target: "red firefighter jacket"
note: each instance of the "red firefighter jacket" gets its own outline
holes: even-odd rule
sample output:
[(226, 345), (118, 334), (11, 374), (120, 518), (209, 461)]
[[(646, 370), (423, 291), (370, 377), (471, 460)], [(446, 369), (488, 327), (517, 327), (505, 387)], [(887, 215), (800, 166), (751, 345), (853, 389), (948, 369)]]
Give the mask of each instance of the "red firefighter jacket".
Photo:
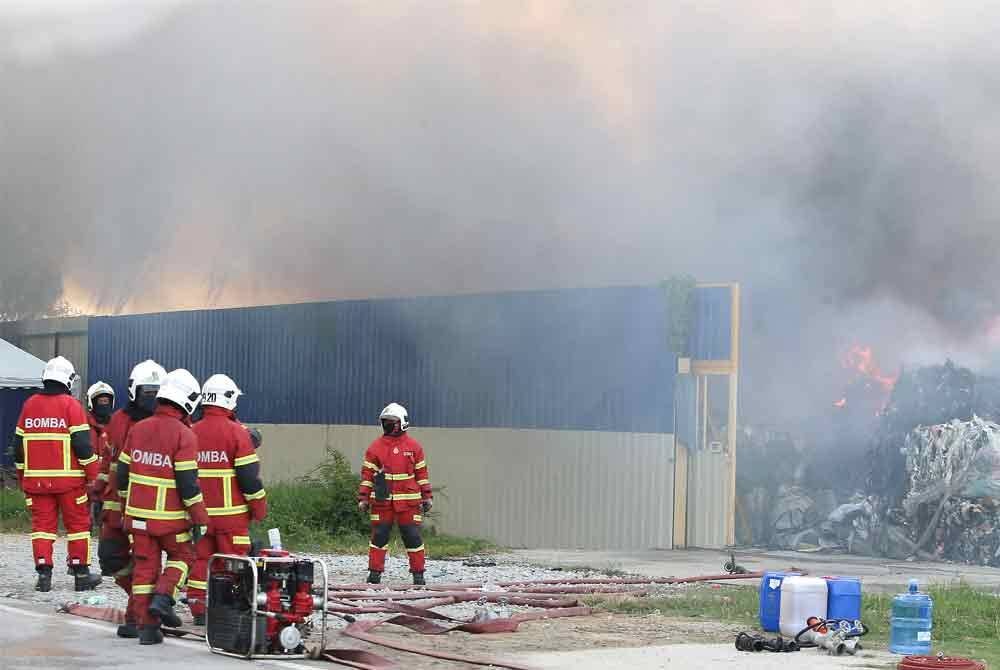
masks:
[[(399, 436), (383, 436), (375, 440), (367, 449), (361, 473), (361, 483), (358, 495), (360, 500), (370, 499), (374, 507), (384, 507), (390, 505), (397, 510), (404, 510), (419, 506), (422, 500), (432, 500), (432, 492), (423, 448), (419, 442), (404, 433)], [(390, 501), (375, 500), (374, 481), (376, 473), (384, 472), (390, 495)]]
[(124, 448), (119, 456), (116, 479), (119, 495), (125, 502), (125, 530), (143, 532), (156, 536), (181, 532), (190, 528), (192, 520), (197, 525), (207, 525), (209, 521), (198, 482), (197, 458), (197, 439), (193, 432), (183, 421), (185, 414), (180, 409), (168, 404), (160, 404), (152, 416), (135, 424), (129, 432)]
[(102, 522), (116, 528), (120, 528), (122, 523), (122, 507), (116, 480), (116, 471), (119, 456), (124, 446), (131, 429), (136, 423), (125, 407), (113, 413), (105, 429), (106, 438), (105, 456), (102, 461), (102, 468), (101, 475), (106, 483), (102, 496)]
[(96, 479), (98, 472), (98, 459), (90, 445), (88, 424), (85, 411), (79, 402), (68, 394), (40, 393), (30, 397), (23, 406), (15, 431), (15, 466), (24, 492), (30, 494), (52, 494), (65, 493), (85, 486)]
[(106, 425), (99, 422), (91, 412), (87, 412), (87, 419), (90, 430), (90, 436), (93, 453), (98, 456), (98, 472), (97, 479), (101, 482), (107, 482), (108, 479), (106, 463), (108, 458)]
[(246, 428), (236, 420), (232, 412), (221, 407), (205, 406), (202, 420), (195, 423), (193, 429), (198, 441), (197, 459), (200, 484), (208, 514), (212, 519), (213, 530), (245, 529), (249, 522), (262, 520), (267, 513), (266, 493), (259, 475), (259, 459), (254, 449)]

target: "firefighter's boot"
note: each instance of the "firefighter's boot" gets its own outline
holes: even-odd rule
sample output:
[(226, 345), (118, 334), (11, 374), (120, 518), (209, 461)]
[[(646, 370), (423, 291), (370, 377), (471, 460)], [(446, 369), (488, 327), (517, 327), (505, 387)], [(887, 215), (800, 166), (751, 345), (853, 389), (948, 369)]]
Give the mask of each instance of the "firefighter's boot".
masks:
[(370, 570), (367, 579), (367, 583), (372, 584), (380, 584), (381, 582), (382, 572), (374, 570)]
[(119, 625), (116, 633), (118, 637), (129, 639), (133, 639), (138, 638), (140, 634), (137, 625), (134, 623), (127, 622)]
[(149, 624), (141, 626), (139, 634), (139, 641), (140, 645), (152, 645), (162, 643), (164, 638), (159, 626), (154, 624)]
[(102, 582), (102, 577), (96, 574), (92, 574), (87, 566), (75, 566), (71, 571), (74, 577), (74, 590), (77, 592), (93, 590)]
[(417, 586), (422, 586), (427, 585), (424, 576), (424, 572), (413, 572), (412, 575), (413, 580), (413, 584)]
[(42, 566), (37, 568), (38, 577), (36, 581), (35, 590), (41, 592), (50, 592), (52, 587), (52, 566)]
[(170, 596), (162, 594), (154, 594), (149, 607), (149, 613), (159, 617), (163, 625), (168, 628), (181, 628), (182, 622), (173, 609), (174, 601)]

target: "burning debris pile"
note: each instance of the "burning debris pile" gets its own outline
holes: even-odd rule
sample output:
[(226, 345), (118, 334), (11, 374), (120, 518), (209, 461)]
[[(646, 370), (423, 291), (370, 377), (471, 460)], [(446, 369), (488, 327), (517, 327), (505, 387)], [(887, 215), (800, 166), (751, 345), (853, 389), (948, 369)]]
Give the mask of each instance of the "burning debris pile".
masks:
[[(773, 547), (806, 550), (837, 550), (902, 558), (912, 556), (1000, 566), (1000, 424), (1000, 384), (947, 361), (944, 365), (924, 367), (902, 372), (879, 416), (865, 458), (848, 457), (855, 469), (868, 472), (856, 489), (824, 490), (808, 472), (795, 484), (789, 480), (774, 489), (767, 520), (755, 521), (756, 541)], [(827, 461), (832, 460), (831, 454), (855, 454), (859, 445), (827, 445)], [(769, 499), (757, 489), (742, 498), (751, 509), (756, 499)]]

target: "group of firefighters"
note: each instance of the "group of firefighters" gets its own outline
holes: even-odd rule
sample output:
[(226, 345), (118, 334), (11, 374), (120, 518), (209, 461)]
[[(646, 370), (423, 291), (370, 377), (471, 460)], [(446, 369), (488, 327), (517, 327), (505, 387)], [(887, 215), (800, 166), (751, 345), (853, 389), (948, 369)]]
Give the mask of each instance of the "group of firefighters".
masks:
[[(247, 555), (251, 552), (250, 523), (266, 518), (267, 505), (257, 452), (261, 434), (236, 419), (237, 399), (243, 394), (233, 380), (224, 374), (211, 375), (202, 386), (185, 368), (168, 372), (152, 359), (136, 364), (128, 380), (128, 404), (114, 412), (115, 391), (101, 380), (86, 391), (87, 412), (70, 392), (77, 375), (72, 363), (60, 355), (45, 364), (42, 391), (28, 398), (21, 411), (14, 437), (14, 463), (32, 520), (32, 551), (37, 575), (36, 590), (46, 592), (52, 589), (53, 553), (60, 512), (67, 537), (67, 563), (76, 591), (93, 590), (103, 579), (91, 572), (91, 502), (100, 501), (98, 557), (101, 574), (111, 577), (129, 595), (124, 624), (117, 628), (118, 637), (139, 639), (140, 644), (157, 644), (164, 640), (160, 625), (176, 629), (182, 623), (173, 609), (183, 588), (196, 626), (205, 624), (208, 563), (214, 553)], [(379, 414), (383, 432), (365, 451), (357, 508), (371, 517), (368, 583), (380, 583), (392, 526), (398, 523), (415, 585), (424, 585), (424, 550), (419, 527), (433, 503), (423, 448), (407, 432), (410, 423), (405, 408), (393, 402)], [(200, 405), (202, 418), (192, 420)]]

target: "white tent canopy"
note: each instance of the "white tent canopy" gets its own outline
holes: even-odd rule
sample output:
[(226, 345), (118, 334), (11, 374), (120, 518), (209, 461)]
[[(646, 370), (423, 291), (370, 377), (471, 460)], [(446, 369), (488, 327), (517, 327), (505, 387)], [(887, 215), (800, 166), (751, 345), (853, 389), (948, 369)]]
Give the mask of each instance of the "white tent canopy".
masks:
[(44, 368), (45, 362), (31, 354), (24, 351), (4, 340), (0, 339), (0, 389), (23, 388), (38, 388), (42, 387), (41, 376)]

